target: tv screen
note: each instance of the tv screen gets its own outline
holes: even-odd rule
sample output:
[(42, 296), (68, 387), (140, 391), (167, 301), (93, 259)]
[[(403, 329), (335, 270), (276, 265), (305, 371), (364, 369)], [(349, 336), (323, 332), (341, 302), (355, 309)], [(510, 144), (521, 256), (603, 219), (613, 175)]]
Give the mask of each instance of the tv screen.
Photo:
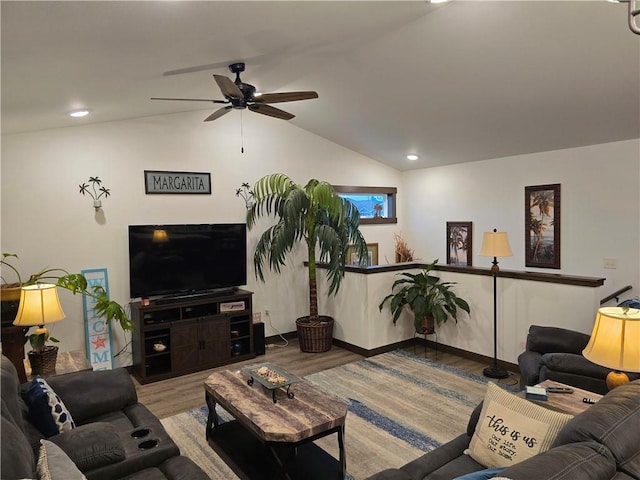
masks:
[(177, 294), (188, 294), (234, 288), (246, 284), (247, 257), (246, 244), (246, 224), (187, 224), (183, 225), (129, 225), (129, 252), (130, 294), (132, 298)]

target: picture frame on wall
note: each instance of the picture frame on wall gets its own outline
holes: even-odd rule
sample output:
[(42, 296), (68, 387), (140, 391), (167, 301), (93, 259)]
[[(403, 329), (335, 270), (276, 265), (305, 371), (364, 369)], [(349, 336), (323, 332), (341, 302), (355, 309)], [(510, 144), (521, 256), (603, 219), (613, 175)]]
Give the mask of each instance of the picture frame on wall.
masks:
[(561, 194), (560, 184), (550, 184), (546, 185), (525, 186), (525, 264), (528, 267), (549, 268), (560, 269), (560, 236), (561, 226), (560, 222)]
[(446, 227), (447, 257), (446, 262), (448, 265), (461, 266), (472, 266), (472, 222), (447, 222)]
[(345, 264), (348, 265), (364, 267), (378, 265), (378, 243), (367, 243), (367, 247), (368, 255), (367, 262), (360, 262), (358, 255), (353, 245), (348, 246), (346, 255)]

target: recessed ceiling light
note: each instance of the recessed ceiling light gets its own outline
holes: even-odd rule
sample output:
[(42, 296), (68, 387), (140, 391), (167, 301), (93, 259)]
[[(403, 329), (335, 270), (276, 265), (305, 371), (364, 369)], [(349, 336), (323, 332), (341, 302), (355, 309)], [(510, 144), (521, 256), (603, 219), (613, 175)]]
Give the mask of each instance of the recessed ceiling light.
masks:
[(76, 110), (69, 112), (69, 116), (79, 118), (79, 117), (83, 117), (89, 114), (89, 110), (85, 109), (80, 109)]
[(431, 4), (432, 3), (434, 4), (445, 3), (449, 1), (450, 0), (429, 0)]
[(409, 154), (406, 156), (407, 160), (415, 161), (419, 158), (418, 155), (414, 154)]

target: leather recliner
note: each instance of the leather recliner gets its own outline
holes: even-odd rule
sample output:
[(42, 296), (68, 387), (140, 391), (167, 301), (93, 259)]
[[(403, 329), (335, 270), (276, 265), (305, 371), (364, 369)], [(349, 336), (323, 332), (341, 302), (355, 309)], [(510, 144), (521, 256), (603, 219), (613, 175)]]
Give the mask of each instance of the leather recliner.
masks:
[[(588, 360), (581, 353), (589, 341), (590, 336), (583, 333), (557, 327), (531, 325), (529, 331), (526, 343), (526, 351), (519, 355), (518, 360), (520, 371), (520, 386), (522, 390), (528, 385), (534, 385), (545, 380), (551, 380), (601, 394), (606, 394), (608, 390), (606, 383), (606, 378), (611, 369), (600, 366)], [(640, 375), (632, 373), (627, 373), (630, 380), (639, 379)]]

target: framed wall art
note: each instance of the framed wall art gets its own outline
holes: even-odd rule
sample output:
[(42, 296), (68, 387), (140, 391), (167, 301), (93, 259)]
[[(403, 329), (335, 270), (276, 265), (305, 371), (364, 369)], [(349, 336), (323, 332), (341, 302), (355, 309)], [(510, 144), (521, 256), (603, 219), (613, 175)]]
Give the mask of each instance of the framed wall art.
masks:
[(446, 227), (447, 255), (447, 259), (446, 263), (449, 265), (464, 266), (472, 266), (472, 222), (447, 222)]
[(367, 243), (368, 256), (366, 264), (363, 262), (359, 262), (358, 255), (353, 245), (349, 245), (347, 251), (345, 262), (345, 264), (349, 265), (365, 267), (367, 266), (378, 265), (378, 243)]
[(525, 187), (525, 265), (529, 267), (550, 268), (560, 269), (560, 205), (561, 195), (560, 184), (548, 184), (550, 185), (529, 186)]

